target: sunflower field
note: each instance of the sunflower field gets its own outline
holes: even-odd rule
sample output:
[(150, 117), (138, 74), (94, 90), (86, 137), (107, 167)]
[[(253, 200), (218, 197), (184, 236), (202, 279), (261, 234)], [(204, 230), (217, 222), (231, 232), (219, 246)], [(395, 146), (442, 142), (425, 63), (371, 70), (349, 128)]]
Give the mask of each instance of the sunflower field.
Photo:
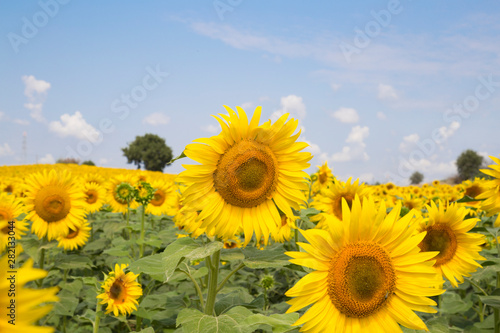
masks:
[(25, 333), (52, 332), (208, 332), (472, 332), (500, 333), (500, 158), (490, 156), (495, 163), (482, 171), (488, 178), (477, 178), (453, 186), (436, 181), (419, 186), (367, 185), (353, 179), (339, 180), (325, 162), (311, 176), (304, 171), (310, 167), (311, 154), (303, 150), (308, 146), (299, 140), (298, 121), (285, 114), (273, 123), (269, 120), (261, 123), (259, 107), (249, 118), (243, 109), (226, 107), (226, 113), (215, 116), (221, 127), (220, 135), (193, 140), (174, 163), (188, 163), (179, 175), (69, 164), (31, 165), (0, 167), (0, 331)]

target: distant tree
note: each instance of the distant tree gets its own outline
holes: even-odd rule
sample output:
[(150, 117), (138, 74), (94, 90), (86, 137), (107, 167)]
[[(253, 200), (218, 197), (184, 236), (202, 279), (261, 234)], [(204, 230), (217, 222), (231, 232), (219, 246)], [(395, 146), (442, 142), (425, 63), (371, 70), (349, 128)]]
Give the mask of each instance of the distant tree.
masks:
[(124, 156), (127, 157), (127, 163), (131, 163), (136, 164), (139, 170), (142, 164), (146, 170), (155, 171), (162, 171), (167, 164), (172, 158), (172, 151), (170, 147), (166, 145), (165, 139), (153, 134), (148, 133), (143, 136), (136, 136), (135, 140), (126, 147), (122, 149)]
[(472, 179), (480, 173), (479, 169), (483, 162), (483, 157), (478, 154), (473, 150), (469, 149), (461, 153), (461, 155), (457, 158), (456, 162), (457, 170), (461, 180), (463, 181), (468, 179)]
[(59, 158), (56, 162), (56, 163), (69, 164), (79, 164), (79, 160), (74, 158)]
[(95, 166), (95, 163), (93, 161), (89, 160), (85, 161), (80, 164), (83, 165)]
[(424, 177), (425, 176), (421, 173), (417, 171), (415, 171), (410, 177), (410, 183), (413, 184), (419, 184), (423, 181)]

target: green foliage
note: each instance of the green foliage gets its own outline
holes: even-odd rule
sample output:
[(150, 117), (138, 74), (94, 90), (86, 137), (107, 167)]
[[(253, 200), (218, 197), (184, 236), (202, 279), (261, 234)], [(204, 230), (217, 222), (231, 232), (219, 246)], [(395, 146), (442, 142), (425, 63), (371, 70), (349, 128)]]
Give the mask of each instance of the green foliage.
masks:
[(417, 171), (415, 171), (410, 177), (410, 183), (413, 184), (419, 184), (423, 181), (424, 177), (425, 176), (421, 173)]
[(469, 149), (461, 153), (461, 155), (457, 158), (456, 163), (458, 173), (462, 181), (468, 179), (472, 179), (476, 176), (478, 176), (480, 172), (479, 170), (483, 162), (483, 157), (478, 154), (473, 150)]
[(81, 165), (95, 166), (95, 163), (93, 161), (89, 160), (82, 162)]
[(148, 133), (143, 136), (136, 136), (135, 140), (126, 147), (122, 149), (124, 155), (127, 159), (127, 163), (133, 163), (140, 169), (142, 165), (146, 170), (155, 171), (162, 171), (172, 158), (172, 151), (170, 147), (166, 145), (165, 139), (162, 138), (157, 135)]

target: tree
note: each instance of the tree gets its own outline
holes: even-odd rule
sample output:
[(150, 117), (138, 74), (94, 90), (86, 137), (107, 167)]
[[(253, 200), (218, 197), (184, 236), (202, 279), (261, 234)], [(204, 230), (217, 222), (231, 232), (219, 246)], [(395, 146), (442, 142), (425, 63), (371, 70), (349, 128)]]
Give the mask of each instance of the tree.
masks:
[(461, 155), (457, 158), (456, 163), (458, 173), (462, 181), (469, 179), (472, 179), (480, 173), (479, 170), (483, 162), (483, 157), (476, 153), (475, 151), (469, 149), (461, 153)]
[(148, 133), (143, 136), (136, 136), (135, 140), (127, 147), (122, 149), (125, 157), (127, 157), (127, 163), (134, 163), (140, 169), (142, 164), (146, 170), (155, 171), (162, 171), (167, 164), (172, 158), (172, 151), (170, 147), (166, 145), (165, 139), (153, 134)]
[(95, 166), (95, 163), (93, 161), (89, 160), (82, 162), (81, 165)]
[(423, 181), (424, 177), (425, 176), (421, 173), (417, 171), (416, 171), (411, 175), (410, 180), (411, 184), (419, 184)]

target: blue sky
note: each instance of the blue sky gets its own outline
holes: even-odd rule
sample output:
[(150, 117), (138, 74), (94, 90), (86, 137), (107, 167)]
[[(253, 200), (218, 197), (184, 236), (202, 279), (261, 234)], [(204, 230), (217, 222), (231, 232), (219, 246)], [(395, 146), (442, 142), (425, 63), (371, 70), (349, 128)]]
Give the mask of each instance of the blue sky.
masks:
[[(47, 163), (69, 156), (92, 160), (99, 166), (130, 168), (120, 150), (138, 135), (153, 133), (163, 137), (176, 156), (194, 139), (219, 133), (218, 123), (209, 115), (226, 112), (222, 105), (241, 106), (250, 114), (256, 106), (263, 106), (263, 121), (287, 111), (300, 120), (302, 141), (307, 141), (314, 156), (310, 173), (325, 160), (340, 179), (357, 178), (370, 183), (392, 181), (403, 185), (414, 170), (422, 172), (427, 182), (456, 174), (455, 160), (464, 149), (473, 149), (485, 156), (499, 154), (500, 92), (500, 2), (443, 1), (438, 3), (422, 1), (393, 1), (333, 2), (220, 0), (196, 1), (120, 1), (92, 2), (60, 0), (0, 1), (0, 165)], [(182, 171), (181, 163), (177, 162), (163, 171), (174, 173)], [(26, 155), (23, 149), (23, 134), (26, 138)]]

